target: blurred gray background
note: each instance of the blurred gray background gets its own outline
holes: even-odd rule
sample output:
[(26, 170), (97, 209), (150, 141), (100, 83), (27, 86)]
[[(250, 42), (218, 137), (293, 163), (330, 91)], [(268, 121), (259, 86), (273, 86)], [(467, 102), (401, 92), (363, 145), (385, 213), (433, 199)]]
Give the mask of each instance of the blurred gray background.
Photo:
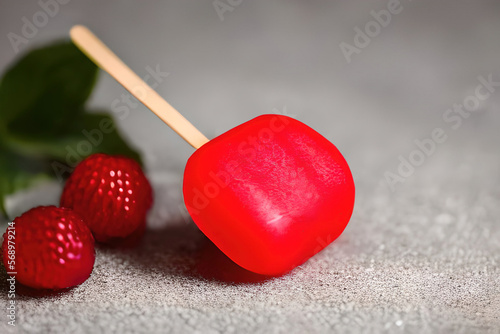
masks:
[[(0, 316), (1, 332), (153, 332), (346, 333), (500, 333), (500, 152), (500, 83), (484, 99), (474, 99), (481, 78), (500, 82), (500, 3), (496, 1), (375, 1), (181, 1), (121, 1), (73, 0), (58, 6), (58, 12), (16, 53), (7, 37), (8, 33), (22, 34), (23, 16), (30, 20), (43, 9), (37, 1), (0, 1), (0, 69), (2, 73), (23, 51), (65, 37), (73, 24), (86, 24), (142, 78), (153, 67), (170, 74), (155, 89), (210, 138), (258, 115), (275, 112), (286, 113), (313, 127), (336, 145), (350, 163), (358, 190), (353, 218), (344, 234), (317, 256), (284, 277), (267, 279), (242, 271), (221, 254), (196, 228), (186, 215), (182, 202), (181, 185), (183, 168), (193, 149), (141, 104), (118, 124), (130, 142), (142, 151), (157, 197), (148, 222), (149, 229), (140, 247), (130, 250), (98, 248), (95, 270), (88, 282), (66, 293), (40, 297), (18, 296), (18, 326), (14, 329), (7, 325), (7, 318)], [(61, 185), (53, 182), (8, 198), (8, 210), (15, 216), (38, 204), (57, 204)], [(398, 183), (387, 182), (386, 175), (398, 175), (399, 160), (418, 156), (416, 141), (428, 139), (435, 128), (441, 128), (447, 139)], [(112, 103), (126, 91), (104, 72), (89, 104), (96, 109), (112, 110)], [(356, 52), (346, 58), (341, 46), (356, 46), (357, 30), (373, 29)], [(478, 101), (465, 116), (447, 110), (459, 103)], [(373, 15), (389, 7), (394, 10), (389, 23), (380, 26)], [(3, 278), (0, 299), (6, 302), (7, 286)], [(460, 124), (446, 120), (446, 116), (460, 117)]]

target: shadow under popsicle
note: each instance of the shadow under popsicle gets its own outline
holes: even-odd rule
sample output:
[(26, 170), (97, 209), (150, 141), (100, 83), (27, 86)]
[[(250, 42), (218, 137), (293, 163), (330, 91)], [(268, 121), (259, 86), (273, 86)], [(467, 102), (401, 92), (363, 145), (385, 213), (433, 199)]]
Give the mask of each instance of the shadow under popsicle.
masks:
[(249, 283), (258, 283), (267, 281), (273, 279), (273, 277), (254, 273), (239, 266), (230, 259), (211, 242), (208, 238), (205, 238), (197, 258), (196, 267), (196, 271), (201, 277), (228, 283), (230, 282), (238, 284)]
[(260, 283), (274, 278), (257, 274), (244, 269), (236, 264), (223, 253), (206, 237), (197, 228), (194, 223), (177, 222), (170, 223), (159, 229), (146, 229), (144, 236), (136, 247), (120, 247), (98, 246), (103, 251), (112, 253), (116, 256), (125, 257), (133, 266), (146, 271), (159, 271), (168, 275), (188, 277), (192, 279), (210, 280), (225, 284)]

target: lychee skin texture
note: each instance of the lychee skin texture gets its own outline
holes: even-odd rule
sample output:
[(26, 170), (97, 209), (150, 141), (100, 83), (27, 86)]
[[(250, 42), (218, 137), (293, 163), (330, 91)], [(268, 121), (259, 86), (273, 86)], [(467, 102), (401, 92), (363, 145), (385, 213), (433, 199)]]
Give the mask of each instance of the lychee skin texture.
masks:
[[(84, 282), (91, 274), (95, 260), (94, 239), (90, 231), (79, 215), (69, 209), (52, 206), (41, 206), (32, 209), (14, 219), (14, 228), (5, 232), (2, 247), (2, 259), (7, 272), (18, 272), (14, 275), (18, 282), (26, 286), (37, 289), (47, 289), (58, 290), (78, 285)], [(10, 245), (15, 245), (15, 250), (9, 253), (9, 235), (12, 236)], [(12, 262), (12, 252), (14, 256), (15, 265)]]
[(134, 160), (120, 156), (112, 156), (104, 154), (94, 154), (84, 160), (77, 166), (65, 185), (61, 198), (60, 205), (72, 209), (83, 217), (98, 242), (111, 242), (117, 238), (124, 238), (135, 232), (146, 220), (146, 215), (152, 204), (153, 198), (152, 189), (148, 180), (141, 169), (140, 165)]

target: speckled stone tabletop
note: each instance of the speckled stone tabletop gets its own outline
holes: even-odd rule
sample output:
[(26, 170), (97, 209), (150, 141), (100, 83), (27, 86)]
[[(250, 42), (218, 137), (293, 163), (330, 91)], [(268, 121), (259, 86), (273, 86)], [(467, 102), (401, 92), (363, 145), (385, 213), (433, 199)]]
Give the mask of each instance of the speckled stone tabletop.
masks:
[[(68, 291), (47, 295), (18, 291), (16, 328), (7, 325), (7, 274), (0, 271), (0, 333), (379, 333), (500, 333), (500, 78), (500, 5), (495, 1), (400, 1), (397, 14), (359, 50), (346, 58), (341, 45), (356, 46), (356, 27), (363, 29), (376, 18), (371, 14), (394, 6), (394, 1), (347, 2), (297, 1), (221, 1), (232, 8), (219, 16), (213, 2), (111, 2), (74, 0), (62, 6), (23, 48), (33, 47), (66, 35), (73, 23), (86, 23), (142, 77), (156, 67), (169, 74), (159, 82), (157, 90), (210, 138), (262, 113), (279, 112), (295, 117), (319, 131), (339, 148), (351, 166), (357, 188), (354, 214), (343, 235), (315, 257), (285, 276), (270, 278), (244, 271), (228, 259), (194, 226), (183, 205), (181, 189), (183, 168), (193, 149), (145, 108), (137, 104), (118, 124), (131, 143), (144, 152), (147, 170), (155, 191), (155, 205), (149, 216), (147, 233), (137, 248), (98, 247), (94, 272), (84, 284)], [(29, 18), (42, 9), (37, 2), (0, 2), (0, 70), (17, 57), (6, 36), (10, 32), (21, 33), (24, 15)], [(8, 198), (7, 208), (14, 217), (37, 204), (57, 204), (62, 185), (55, 181)], [(126, 91), (104, 73), (89, 104), (96, 109), (111, 109), (112, 103)]]

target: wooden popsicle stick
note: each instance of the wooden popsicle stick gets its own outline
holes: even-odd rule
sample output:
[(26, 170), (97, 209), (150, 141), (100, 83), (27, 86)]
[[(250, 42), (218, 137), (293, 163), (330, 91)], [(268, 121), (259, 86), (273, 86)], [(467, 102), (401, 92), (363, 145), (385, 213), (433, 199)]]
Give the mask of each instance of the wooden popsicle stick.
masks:
[(125, 64), (100, 40), (87, 28), (80, 25), (75, 25), (70, 31), (70, 35), (72, 40), (82, 52), (86, 54), (93, 62), (109, 74), (114, 78), (135, 97), (159, 117), (163, 121), (192, 146), (197, 149), (209, 141), (206, 137), (175, 109)]

